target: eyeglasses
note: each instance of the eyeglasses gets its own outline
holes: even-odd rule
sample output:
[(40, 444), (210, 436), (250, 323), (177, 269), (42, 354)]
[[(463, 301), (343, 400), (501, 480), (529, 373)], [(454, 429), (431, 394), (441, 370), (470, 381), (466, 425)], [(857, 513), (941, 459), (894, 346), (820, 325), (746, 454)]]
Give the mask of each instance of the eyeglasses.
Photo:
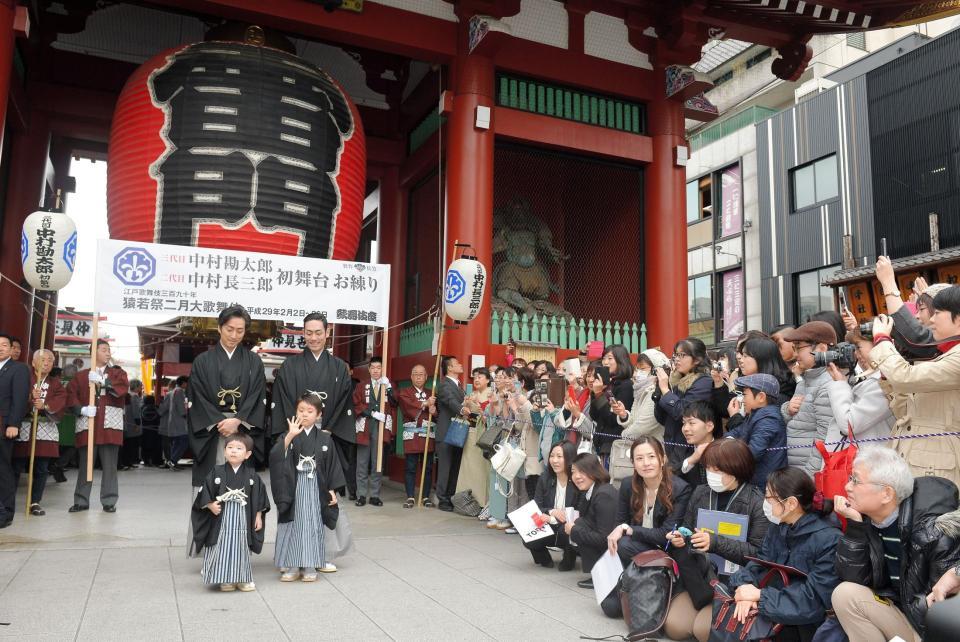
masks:
[(797, 353), (798, 352), (804, 349), (811, 348), (812, 350), (813, 346), (814, 345), (810, 344), (804, 344), (794, 343), (794, 349)]
[(688, 357), (692, 356), (686, 353), (678, 352), (673, 354), (673, 359), (675, 360), (679, 360)]
[(881, 487), (889, 485), (883, 483), (870, 481), (864, 481), (859, 479), (855, 473), (849, 476), (848, 481), (851, 485), (856, 486), (870, 484)]

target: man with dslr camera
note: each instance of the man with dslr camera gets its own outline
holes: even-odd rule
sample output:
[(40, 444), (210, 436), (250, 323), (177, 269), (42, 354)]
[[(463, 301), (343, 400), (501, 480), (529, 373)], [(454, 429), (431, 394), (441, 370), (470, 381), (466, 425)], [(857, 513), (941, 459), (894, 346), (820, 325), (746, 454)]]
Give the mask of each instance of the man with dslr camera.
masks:
[[(898, 435), (912, 436), (954, 431), (960, 411), (960, 308), (960, 287), (952, 286), (940, 291), (932, 301), (932, 332), (942, 354), (931, 361), (919, 362), (912, 365), (899, 353), (891, 338), (894, 322), (886, 315), (878, 316), (873, 323), (874, 346), (869, 356), (872, 367), (879, 369), (886, 380), (881, 384), (899, 398), (892, 403), (902, 402), (910, 423), (898, 430)], [(896, 449), (907, 462), (915, 476), (940, 476), (960, 485), (960, 439), (953, 437), (929, 437), (896, 441)]]

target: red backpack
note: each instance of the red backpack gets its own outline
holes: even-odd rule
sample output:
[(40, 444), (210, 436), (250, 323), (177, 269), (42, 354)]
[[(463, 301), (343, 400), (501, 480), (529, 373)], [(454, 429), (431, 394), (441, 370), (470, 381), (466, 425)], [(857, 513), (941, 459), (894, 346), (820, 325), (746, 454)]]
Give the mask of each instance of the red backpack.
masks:
[[(838, 495), (846, 497), (845, 487), (852, 472), (854, 459), (856, 458), (858, 451), (852, 425), (848, 423), (848, 431), (850, 444), (844, 448), (842, 443), (832, 452), (828, 451), (822, 440), (816, 440), (815, 446), (822, 456), (824, 463), (822, 470), (814, 474), (815, 485), (818, 492), (822, 494), (823, 498), (831, 500)], [(846, 525), (845, 520), (840, 518), (844, 531)], [(844, 436), (842, 441), (847, 441), (848, 437)]]

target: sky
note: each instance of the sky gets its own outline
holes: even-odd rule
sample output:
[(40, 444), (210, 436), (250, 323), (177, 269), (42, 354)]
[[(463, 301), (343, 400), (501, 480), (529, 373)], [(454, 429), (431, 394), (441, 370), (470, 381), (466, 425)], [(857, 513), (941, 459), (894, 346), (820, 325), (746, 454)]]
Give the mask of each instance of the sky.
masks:
[[(77, 227), (78, 243), (75, 271), (70, 283), (59, 292), (59, 308), (72, 307), (81, 312), (93, 312), (96, 275), (96, 252), (98, 239), (109, 239), (106, 199), (106, 162), (76, 158), (72, 160), (70, 174), (76, 178), (76, 192), (67, 196), (66, 203), (66, 214), (72, 218)], [(107, 321), (100, 324), (100, 333), (110, 336), (114, 359), (132, 365), (141, 361), (136, 326), (153, 324), (163, 319), (148, 314), (107, 314)]]

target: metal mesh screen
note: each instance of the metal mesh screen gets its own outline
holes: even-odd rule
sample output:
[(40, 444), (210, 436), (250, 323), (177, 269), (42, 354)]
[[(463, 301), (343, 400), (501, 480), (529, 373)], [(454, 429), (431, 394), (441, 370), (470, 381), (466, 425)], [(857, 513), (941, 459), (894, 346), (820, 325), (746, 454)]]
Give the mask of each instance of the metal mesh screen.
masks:
[(498, 146), (495, 157), (493, 308), (499, 314), (521, 314), (639, 324), (643, 321), (642, 236), (643, 185), (641, 169), (605, 163), (578, 157), (513, 146)]

